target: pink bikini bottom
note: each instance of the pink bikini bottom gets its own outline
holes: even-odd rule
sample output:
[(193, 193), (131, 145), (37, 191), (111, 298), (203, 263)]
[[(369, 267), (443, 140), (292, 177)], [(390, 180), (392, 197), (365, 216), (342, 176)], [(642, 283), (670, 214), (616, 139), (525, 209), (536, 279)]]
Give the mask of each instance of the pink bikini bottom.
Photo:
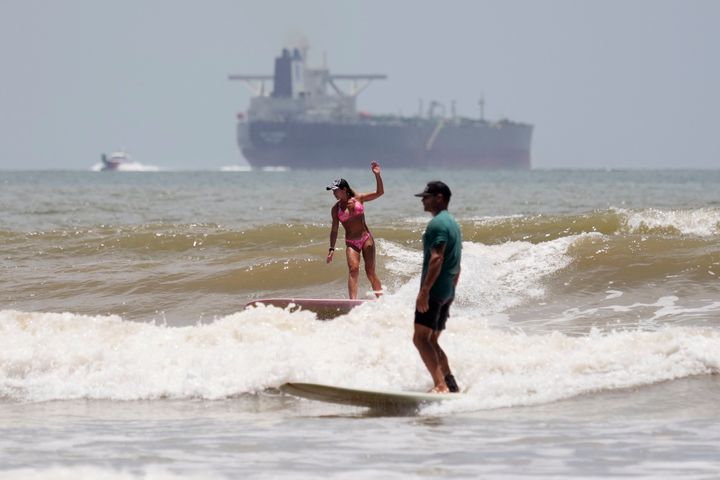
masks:
[(365, 231), (360, 239), (345, 239), (345, 242), (348, 247), (352, 248), (358, 252), (362, 250), (362, 248), (367, 240), (372, 237), (369, 231)]

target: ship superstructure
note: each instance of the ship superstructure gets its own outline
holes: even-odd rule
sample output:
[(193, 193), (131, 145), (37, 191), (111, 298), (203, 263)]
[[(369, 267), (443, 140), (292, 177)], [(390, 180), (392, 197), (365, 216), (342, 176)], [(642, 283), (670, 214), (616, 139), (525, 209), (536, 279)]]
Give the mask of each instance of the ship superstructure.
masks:
[[(430, 102), (427, 114), (410, 117), (391, 115), (372, 115), (358, 112), (356, 102), (358, 96), (372, 81), (387, 79), (385, 74), (336, 75), (325, 68), (309, 68), (306, 63), (306, 51), (285, 49), (275, 60), (274, 75), (231, 75), (229, 79), (245, 81), (254, 94), (246, 115), (238, 114), (237, 139), (244, 156), (253, 167), (288, 167), (292, 168), (365, 167), (374, 159), (386, 168), (442, 167), (475, 168), (529, 168), (532, 126), (506, 120), (493, 122), (456, 116), (454, 105), (448, 114), (445, 107), (437, 102)], [(272, 91), (265, 88), (271, 80)]]

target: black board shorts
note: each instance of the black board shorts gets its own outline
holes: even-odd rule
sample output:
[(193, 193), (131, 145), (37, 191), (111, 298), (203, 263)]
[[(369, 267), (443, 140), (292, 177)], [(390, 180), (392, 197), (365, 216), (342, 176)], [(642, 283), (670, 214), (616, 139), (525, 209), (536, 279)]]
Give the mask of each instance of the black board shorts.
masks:
[(435, 331), (441, 331), (445, 329), (447, 320), (449, 316), (449, 312), (450, 306), (453, 302), (453, 298), (445, 300), (438, 300), (431, 297), (429, 300), (429, 307), (428, 311), (421, 313), (416, 310), (415, 313), (415, 324), (419, 324), (427, 327)]

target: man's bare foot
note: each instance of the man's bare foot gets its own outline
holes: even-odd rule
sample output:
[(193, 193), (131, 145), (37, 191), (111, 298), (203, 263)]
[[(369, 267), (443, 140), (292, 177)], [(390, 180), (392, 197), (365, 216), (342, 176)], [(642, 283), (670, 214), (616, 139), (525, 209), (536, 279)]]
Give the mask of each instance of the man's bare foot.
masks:
[(446, 387), (448, 386), (442, 387), (444, 386), (437, 386), (435, 387), (428, 392), (431, 393), (450, 393), (448, 388)]

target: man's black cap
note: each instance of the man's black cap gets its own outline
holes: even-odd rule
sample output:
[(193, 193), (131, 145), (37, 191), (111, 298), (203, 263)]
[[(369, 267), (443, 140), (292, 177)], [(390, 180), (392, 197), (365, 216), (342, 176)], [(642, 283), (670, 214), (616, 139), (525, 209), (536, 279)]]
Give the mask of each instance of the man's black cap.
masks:
[(428, 182), (423, 192), (414, 195), (420, 197), (431, 196), (437, 194), (442, 194), (445, 198), (449, 200), (451, 196), (451, 192), (448, 186), (444, 183), (440, 181), (432, 181)]

